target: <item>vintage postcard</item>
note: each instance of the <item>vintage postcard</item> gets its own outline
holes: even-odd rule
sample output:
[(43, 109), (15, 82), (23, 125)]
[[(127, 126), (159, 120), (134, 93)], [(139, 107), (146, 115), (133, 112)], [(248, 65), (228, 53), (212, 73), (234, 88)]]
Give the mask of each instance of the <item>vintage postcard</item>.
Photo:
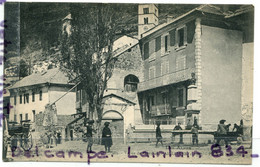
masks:
[(4, 2), (4, 19), (0, 25), (4, 32), (3, 55), (4, 67), (3, 116), (3, 162), (33, 161), (84, 162), (89, 164), (96, 162), (135, 162), (179, 164), (183, 163), (232, 164), (251, 164), (253, 156), (252, 148), (253, 79), (254, 35), (254, 5), (182, 4), (158, 4), (76, 3)]

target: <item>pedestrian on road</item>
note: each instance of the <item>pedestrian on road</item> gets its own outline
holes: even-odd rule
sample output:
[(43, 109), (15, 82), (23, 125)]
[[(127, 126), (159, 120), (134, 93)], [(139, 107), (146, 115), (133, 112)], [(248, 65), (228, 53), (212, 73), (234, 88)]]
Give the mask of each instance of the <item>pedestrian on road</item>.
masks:
[[(178, 125), (175, 126), (173, 130), (182, 130), (180, 121), (178, 124)], [(180, 135), (179, 144), (183, 144), (183, 134), (180, 133)], [(172, 135), (173, 140), (172, 138), (173, 141), (175, 139), (175, 135)]]
[(192, 136), (192, 142), (193, 146), (196, 141), (196, 145), (198, 145), (198, 135), (199, 125), (198, 127), (197, 123), (194, 123), (191, 130)]
[(105, 146), (105, 150), (106, 152), (110, 152), (110, 147), (111, 147), (113, 143), (112, 142), (112, 138), (111, 136), (112, 134), (110, 129), (109, 126), (110, 123), (109, 122), (105, 122), (104, 125), (105, 126), (102, 131), (102, 140), (101, 144)]
[(217, 143), (215, 144), (220, 144), (218, 143), (222, 140), (224, 140), (226, 145), (228, 145), (227, 136), (227, 132), (226, 125), (224, 124), (226, 120), (220, 120), (218, 125), (217, 132)]
[(87, 146), (87, 150), (88, 154), (90, 152), (92, 152), (93, 138), (93, 126), (92, 128), (94, 121), (95, 120), (89, 120), (87, 123), (87, 129), (86, 136), (88, 144)]
[(57, 144), (61, 144), (61, 131), (60, 128), (57, 132)]
[(157, 124), (156, 133), (156, 140), (157, 138), (156, 144), (156, 148), (157, 146), (160, 141), (163, 146), (161, 131), (160, 126), (160, 125), (159, 121)]

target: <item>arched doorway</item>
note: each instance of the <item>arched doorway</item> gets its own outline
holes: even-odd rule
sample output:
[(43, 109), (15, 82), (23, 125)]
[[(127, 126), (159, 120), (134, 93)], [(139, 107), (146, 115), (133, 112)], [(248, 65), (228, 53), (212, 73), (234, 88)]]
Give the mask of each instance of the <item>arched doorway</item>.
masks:
[(122, 115), (118, 112), (114, 110), (110, 110), (105, 112), (104, 113), (102, 117), (102, 124), (103, 126), (105, 122), (110, 122), (110, 124), (109, 126), (112, 132), (112, 136), (113, 144), (124, 143), (124, 119)]

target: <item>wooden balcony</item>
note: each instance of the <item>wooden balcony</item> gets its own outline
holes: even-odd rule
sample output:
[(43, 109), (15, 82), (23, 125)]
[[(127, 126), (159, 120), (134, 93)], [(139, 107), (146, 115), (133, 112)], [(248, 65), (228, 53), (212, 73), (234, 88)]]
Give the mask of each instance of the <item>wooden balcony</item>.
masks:
[(191, 73), (195, 72), (195, 68), (188, 68), (178, 71), (163, 75), (149, 80), (143, 81), (145, 82), (140, 82), (138, 85), (138, 92), (140, 92), (151, 89), (158, 87), (167, 85), (180, 82), (183, 81), (185, 81), (191, 78)]

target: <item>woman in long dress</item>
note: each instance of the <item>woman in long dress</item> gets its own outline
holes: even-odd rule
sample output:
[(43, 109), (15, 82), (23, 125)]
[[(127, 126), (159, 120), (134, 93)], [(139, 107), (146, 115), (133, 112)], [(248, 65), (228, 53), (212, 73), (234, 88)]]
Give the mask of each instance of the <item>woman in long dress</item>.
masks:
[(112, 135), (111, 131), (109, 127), (109, 122), (106, 122), (104, 123), (105, 127), (103, 128), (102, 135), (102, 140), (101, 144), (105, 146), (105, 150), (106, 152), (110, 152), (110, 147), (111, 147), (113, 143), (112, 144), (112, 139), (111, 135)]

